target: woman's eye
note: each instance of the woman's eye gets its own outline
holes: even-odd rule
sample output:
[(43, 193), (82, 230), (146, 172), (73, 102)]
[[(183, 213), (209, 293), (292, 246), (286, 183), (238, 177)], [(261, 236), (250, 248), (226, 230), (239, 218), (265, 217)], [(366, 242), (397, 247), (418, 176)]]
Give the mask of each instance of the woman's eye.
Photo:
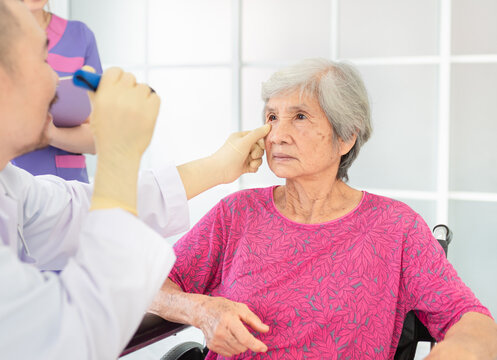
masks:
[(269, 115), (267, 118), (268, 121), (272, 121), (276, 120), (276, 116), (274, 115)]
[(297, 113), (297, 119), (301, 120), (306, 119), (306, 116), (303, 114), (299, 113), (298, 115)]

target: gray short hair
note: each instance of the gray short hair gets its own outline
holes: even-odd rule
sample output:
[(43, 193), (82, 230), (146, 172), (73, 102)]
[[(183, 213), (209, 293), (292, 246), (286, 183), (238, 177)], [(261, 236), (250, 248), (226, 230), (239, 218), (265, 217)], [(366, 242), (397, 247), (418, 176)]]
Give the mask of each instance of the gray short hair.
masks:
[(18, 20), (10, 10), (7, 5), (5, 0), (0, 0), (0, 66), (4, 67), (7, 70), (12, 71), (14, 70), (13, 65), (14, 62), (12, 58), (12, 44), (16, 41), (16, 37), (20, 32), (20, 24)]
[(352, 65), (342, 62), (336, 62), (321, 58), (306, 60), (283, 69), (273, 74), (270, 79), (262, 84), (262, 98), (266, 105), (270, 98), (281, 93), (298, 90), (303, 94), (316, 97), (322, 109), (326, 115), (332, 126), (335, 140), (339, 138), (347, 142), (356, 134), (358, 138), (351, 150), (346, 154), (342, 156), (337, 174), (337, 178), (348, 182), (348, 170), (358, 155), (360, 148), (369, 138), (372, 131), (370, 106), (366, 89), (359, 73)]

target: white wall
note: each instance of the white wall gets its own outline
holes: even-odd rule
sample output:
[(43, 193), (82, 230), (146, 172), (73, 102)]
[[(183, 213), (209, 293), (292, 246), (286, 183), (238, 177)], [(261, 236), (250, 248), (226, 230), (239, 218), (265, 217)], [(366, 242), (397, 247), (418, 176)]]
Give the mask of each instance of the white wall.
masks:
[(64, 18), (68, 18), (70, 14), (69, 11), (69, 7), (70, 5), (68, 0), (49, 0), (46, 7), (47, 10), (55, 14)]
[[(494, 280), (497, 275), (497, 234), (494, 228), (497, 223), (497, 111), (494, 104), (497, 97), (497, 2), (490, 0), (184, 0), (133, 0), (81, 1), (68, 0), (70, 17), (85, 22), (95, 31), (104, 66), (118, 65), (136, 73), (139, 79), (150, 83), (164, 99), (155, 137), (145, 160), (145, 166), (156, 166), (166, 158), (184, 162), (214, 151), (231, 131), (257, 127), (261, 122), (260, 84), (274, 71), (283, 65), (308, 57), (320, 56), (338, 60), (349, 60), (358, 66), (369, 90), (373, 109), (374, 134), (351, 169), (351, 184), (356, 187), (403, 200), (424, 216), (430, 226), (446, 222), (456, 234), (449, 250), (449, 258), (464, 280), (491, 311), (497, 316), (497, 287)], [(240, 188), (281, 183), (265, 167), (260, 174), (244, 176), (238, 183), (213, 190), (192, 202), (192, 218), (194, 222), (225, 194)]]

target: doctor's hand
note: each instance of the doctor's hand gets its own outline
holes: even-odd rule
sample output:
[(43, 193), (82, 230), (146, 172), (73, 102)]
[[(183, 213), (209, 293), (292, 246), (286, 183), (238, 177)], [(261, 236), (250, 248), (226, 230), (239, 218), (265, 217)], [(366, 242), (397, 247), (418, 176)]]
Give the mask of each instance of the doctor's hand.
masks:
[(265, 324), (244, 304), (231, 301), (221, 297), (215, 297), (205, 296), (205, 300), (200, 307), (200, 311), (194, 325), (203, 331), (208, 349), (222, 356), (230, 357), (244, 352), (248, 350), (255, 352), (267, 352), (267, 346), (251, 334), (247, 328), (246, 325), (256, 331), (265, 333), (269, 331), (269, 327)]
[(180, 176), (185, 189), (187, 199), (190, 199), (216, 185), (230, 183), (237, 179), (243, 174), (249, 172), (256, 172), (262, 163), (262, 157), (264, 153), (264, 143), (263, 138), (270, 132), (270, 125), (267, 124), (252, 131), (248, 131), (235, 133), (230, 136), (222, 147), (212, 155), (201, 159), (195, 160), (177, 167)]
[(214, 162), (218, 167), (218, 172), (222, 177), (220, 181), (223, 183), (230, 183), (237, 179), (242, 175), (246, 173), (252, 173), (256, 172), (262, 163), (262, 157), (264, 154), (264, 138), (269, 132), (271, 128), (269, 123), (252, 131), (246, 131), (233, 133), (219, 150), (212, 155)]
[(118, 68), (109, 68), (103, 75), (96, 93), (89, 93), (93, 105), (92, 120), (90, 124), (95, 137), (97, 151), (99, 155), (130, 159), (139, 160), (151, 141), (160, 105), (160, 100), (156, 93), (152, 92), (147, 84), (138, 84), (134, 76)]
[(93, 107), (90, 125), (95, 138), (95, 144), (98, 155), (98, 159), (91, 209), (100, 209), (120, 207), (136, 214), (138, 170), (141, 158), (151, 140), (160, 105), (160, 98), (145, 84), (137, 84), (135, 77), (118, 68), (110, 68), (103, 74), (97, 92), (89, 94)]

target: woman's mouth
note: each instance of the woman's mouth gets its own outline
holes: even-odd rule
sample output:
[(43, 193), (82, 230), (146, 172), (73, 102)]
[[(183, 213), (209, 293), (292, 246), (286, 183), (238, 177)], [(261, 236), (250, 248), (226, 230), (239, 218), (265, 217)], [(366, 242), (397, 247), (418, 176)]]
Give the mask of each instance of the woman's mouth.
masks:
[(294, 160), (295, 158), (287, 154), (283, 153), (272, 153), (271, 156), (273, 160), (278, 161), (287, 161)]

